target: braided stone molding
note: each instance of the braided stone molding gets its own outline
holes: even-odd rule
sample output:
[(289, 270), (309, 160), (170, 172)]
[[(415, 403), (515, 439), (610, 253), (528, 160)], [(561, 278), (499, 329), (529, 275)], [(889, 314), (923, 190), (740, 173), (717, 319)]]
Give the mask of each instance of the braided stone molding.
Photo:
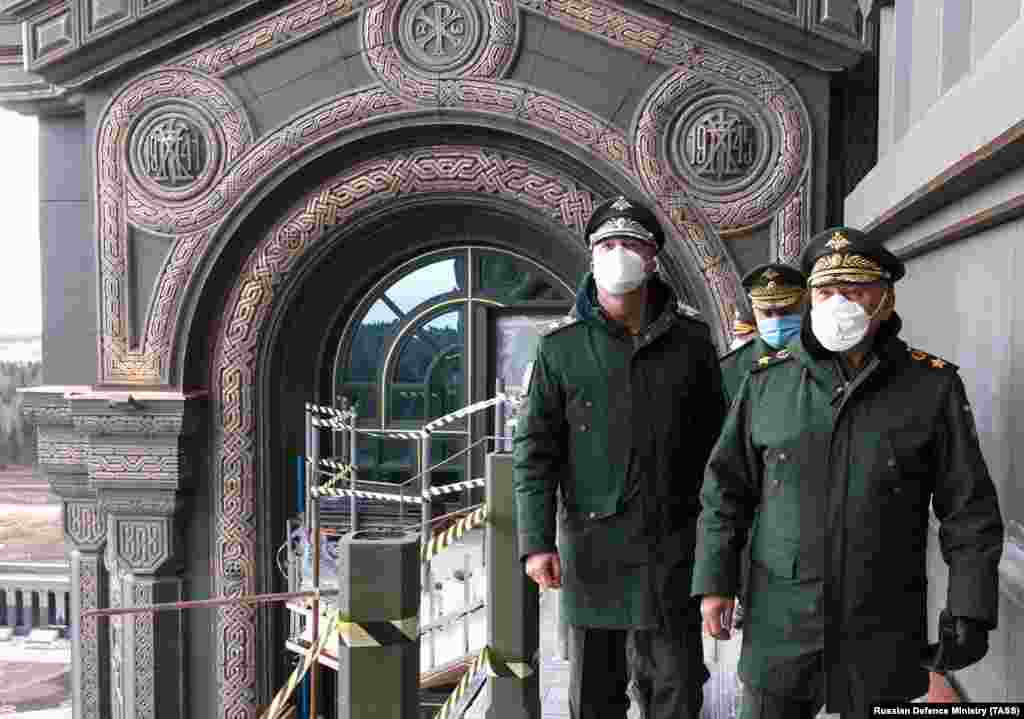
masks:
[(47, 426), (72, 426), (71, 411), (69, 402), (63, 400), (54, 404), (32, 404), (28, 402), (24, 402), (21, 407), (21, 415), (26, 424), (33, 425), (38, 427)]
[[(123, 668), (124, 622), (116, 620), (109, 622), (110, 648), (110, 669), (111, 715), (112, 719), (125, 719), (125, 698), (124, 685), (125, 673)], [(104, 560), (109, 582), (109, 608), (123, 608), (122, 593), (124, 578), (124, 572), (109, 543), (104, 552)]]
[[(690, 55), (690, 63), (667, 73), (651, 88), (639, 111), (635, 129), (636, 166), (647, 191), (658, 197), (673, 197), (687, 191), (698, 194), (700, 205), (709, 219), (720, 231), (742, 231), (769, 221), (792, 193), (799, 194), (799, 186), (809, 166), (811, 141), (810, 118), (798, 93), (784, 78), (767, 67), (745, 58), (720, 52), (711, 47), (701, 47)], [(745, 104), (751, 114), (764, 114), (773, 128), (771, 133), (778, 148), (774, 149), (763, 172), (748, 186), (737, 192), (716, 193), (710, 188), (703, 189), (681, 174), (670, 160), (668, 146), (673, 135), (674, 122), (687, 106), (717, 89), (748, 99)]]
[(304, 0), (290, 3), (287, 7), (266, 16), (234, 32), (186, 53), (171, 61), (168, 65), (188, 68), (211, 76), (220, 77), (249, 65), (268, 55), (300, 42), (313, 35), (354, 16), (356, 12), (352, 0)]
[(143, 492), (133, 495), (110, 494), (102, 491), (99, 502), (102, 509), (112, 515), (127, 515), (131, 514), (147, 516), (162, 516), (172, 514), (180, 509), (182, 501), (169, 492)]
[(465, 16), (466, 34), (471, 35), (479, 24), (483, 26), (478, 33), (482, 38), (467, 38), (466, 43), (471, 52), (459, 62), (440, 68), (423, 67), (416, 62), (414, 48), (408, 47), (412, 39), (409, 32), (402, 31), (417, 18), (409, 16), (424, 4), (403, 0), (382, 0), (366, 7), (363, 14), (363, 43), (366, 63), (375, 75), (393, 92), (415, 102), (445, 106), (452, 100), (453, 90), (451, 83), (456, 78), (490, 79), (505, 76), (516, 54), (519, 38), (518, 12), (512, 0), (482, 0), (487, 21), (476, 22), (477, 9), (474, 0), (459, 0), (458, 5), (448, 2), (453, 11)]
[[(100, 618), (93, 616), (79, 620), (80, 666), (78, 678), (81, 688), (81, 698), (80, 707), (82, 719), (100, 719), (100, 708), (99, 625)], [(79, 584), (77, 588), (80, 608), (84, 611), (99, 608), (99, 588), (102, 557), (96, 552), (81, 552), (76, 560), (78, 566)]]
[(802, 182), (798, 191), (793, 193), (782, 210), (778, 213), (772, 226), (772, 240), (777, 261), (792, 264), (796, 264), (804, 247), (810, 236), (811, 219), (810, 214), (810, 170)]
[(37, 429), (37, 464), (43, 467), (86, 467), (89, 447), (87, 438), (64, 426), (40, 425)]
[(99, 481), (134, 482), (141, 482), (148, 488), (177, 489), (183, 478), (184, 456), (177, 443), (162, 445), (147, 444), (142, 446), (122, 444), (101, 444), (94, 440), (88, 445), (87, 462), (90, 480), (95, 484)]
[(76, 414), (73, 418), (73, 423), (76, 430), (86, 435), (132, 434), (149, 436), (170, 434), (175, 435), (181, 434), (185, 428), (185, 422), (183, 414), (116, 414), (105, 415), (93, 414)]
[[(156, 660), (154, 623), (155, 619), (152, 613), (135, 614), (132, 620), (133, 634), (129, 649), (133, 654), (133, 671), (131, 675), (134, 679), (135, 685), (134, 690), (135, 702), (132, 708), (134, 719), (155, 719), (156, 713), (155, 709), (156, 685), (155, 679), (156, 667)], [(132, 599), (135, 606), (153, 604), (153, 582), (132, 577), (130, 584), (132, 591)]]
[[(174, 557), (178, 548), (173, 524), (174, 518), (163, 513), (156, 512), (157, 516), (132, 516), (132, 514), (117, 513), (110, 517), (110, 533), (107, 541), (120, 563), (133, 573), (153, 574)], [(104, 502), (104, 508), (109, 511), (109, 505)]]
[[(114, 381), (135, 381), (160, 375), (159, 354), (129, 348), (126, 304), (126, 283), (129, 222), (154, 233), (178, 234), (181, 224), (201, 227), (218, 219), (223, 203), (219, 182), (228, 166), (234, 163), (252, 142), (252, 129), (241, 102), (221, 83), (190, 70), (178, 68), (145, 73), (112, 98), (105, 111), (96, 143), (97, 192), (95, 200), (98, 218), (101, 312), (100, 364), (102, 378)], [(197, 195), (176, 197), (154, 192), (152, 188), (140, 182), (128, 159), (136, 140), (134, 130), (149, 119), (183, 112), (194, 118), (203, 133), (213, 161), (212, 168), (196, 189)]]

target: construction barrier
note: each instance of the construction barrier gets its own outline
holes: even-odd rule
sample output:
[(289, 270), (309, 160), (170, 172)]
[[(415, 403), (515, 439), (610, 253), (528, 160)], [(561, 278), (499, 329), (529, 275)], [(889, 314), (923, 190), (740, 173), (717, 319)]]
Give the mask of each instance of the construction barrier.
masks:
[(435, 719), (460, 719), (472, 704), (489, 677), (516, 677), (522, 680), (532, 675), (535, 671), (529, 662), (506, 662), (497, 658), (489, 647), (485, 646), (464, 675), (455, 689), (435, 716)]
[(453, 526), (443, 531), (434, 534), (428, 542), (421, 547), (421, 562), (427, 562), (441, 551), (463, 537), (467, 531), (481, 526), (486, 523), (488, 510), (485, 504), (468, 516), (461, 519)]
[(327, 415), (327, 417), (312, 417), (313, 426), (341, 431), (345, 430), (379, 437), (405, 439), (423, 439), (435, 431), (453, 422), (502, 403), (516, 404), (518, 400), (504, 393), (497, 393), (494, 397), (472, 404), (431, 421), (425, 425), (422, 430), (397, 430), (353, 428), (342, 415), (342, 411), (307, 403), (307, 409)]
[(405, 495), (364, 490), (342, 489), (333, 487), (333, 480), (319, 487), (314, 487), (310, 490), (314, 496), (345, 497), (354, 497), (378, 499), (388, 501), (420, 503), (425, 498), (440, 496), (461, 491), (474, 487), (484, 487), (486, 481), (483, 477), (440, 486), (431, 487), (420, 495)]
[(310, 647), (306, 654), (302, 663), (295, 668), (285, 685), (278, 691), (270, 705), (260, 719), (278, 719), (295, 689), (316, 661), (326, 645), (331, 635), (339, 623), (338, 612), (334, 611), (328, 616), (324, 630), (321, 635)]

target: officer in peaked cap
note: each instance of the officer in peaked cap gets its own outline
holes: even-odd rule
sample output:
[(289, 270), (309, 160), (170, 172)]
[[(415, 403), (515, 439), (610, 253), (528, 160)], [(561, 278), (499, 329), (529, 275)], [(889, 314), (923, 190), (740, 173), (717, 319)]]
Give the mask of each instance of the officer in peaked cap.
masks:
[[(685, 592), (691, 573), (699, 490), (705, 463), (726, 415), (718, 362), (707, 324), (654, 272), (655, 256), (665, 243), (665, 235), (654, 213), (640, 203), (618, 196), (596, 208), (585, 230), (594, 265), (581, 284), (572, 313), (541, 333), (526, 398), (518, 418), (514, 443), (514, 474), (520, 551), (526, 573), (543, 588), (560, 587), (561, 613), (569, 627), (570, 671), (570, 714), (577, 719), (625, 719), (631, 695), (651, 719), (699, 719), (703, 685), (709, 675), (704, 665), (698, 603)], [(559, 539), (556, 547), (556, 499), (563, 499)]]
[[(1004, 532), (996, 493), (980, 448), (963, 383), (953, 363), (909, 346), (898, 336), (903, 323), (894, 310), (894, 285), (906, 272), (900, 259), (856, 230), (838, 226), (813, 238), (800, 261), (808, 280), (810, 304), (798, 338), (782, 349), (763, 354), (741, 388), (706, 468), (692, 592), (701, 598), (706, 632), (720, 637), (739, 584), (740, 551), (747, 544), (751, 561), (743, 599), (747, 614), (739, 671), (745, 689), (741, 714), (745, 719), (811, 719), (821, 707), (850, 719), (870, 716), (870, 703), (908, 700), (927, 693), (929, 671), (956, 671), (979, 661), (988, 650), (988, 632), (996, 626), (999, 597), (998, 571)], [(939, 615), (940, 643), (927, 644), (925, 551), (928, 544), (930, 503), (940, 524), (939, 540), (949, 571), (946, 607)]]
[(756, 267), (743, 278), (742, 284), (748, 294), (756, 325), (757, 335), (753, 340), (723, 356), (721, 362), (724, 389), (729, 403), (735, 397), (743, 380), (759, 358), (768, 352), (780, 349), (796, 336), (800, 329), (806, 291), (805, 277), (800, 271), (784, 263), (771, 263)]

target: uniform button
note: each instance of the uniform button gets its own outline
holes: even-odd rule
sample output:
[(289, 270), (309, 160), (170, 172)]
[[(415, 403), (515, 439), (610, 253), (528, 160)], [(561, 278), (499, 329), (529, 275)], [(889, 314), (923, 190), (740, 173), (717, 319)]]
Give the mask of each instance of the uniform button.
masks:
[(584, 402), (586, 408), (592, 408), (593, 404), (593, 402), (589, 400), (588, 400)]
[(590, 519), (594, 519), (597, 517), (597, 513), (595, 512), (590, 512), (588, 516)]
[(782, 452), (784, 453), (780, 453), (779, 458), (780, 461), (786, 461), (787, 457), (786, 453)]
[(897, 464), (896, 460), (893, 458), (889, 458), (888, 461), (888, 466), (891, 468), (895, 468)]
[(580, 426), (580, 430), (583, 432), (589, 431), (587, 430), (589, 429), (588, 425), (584, 424)]

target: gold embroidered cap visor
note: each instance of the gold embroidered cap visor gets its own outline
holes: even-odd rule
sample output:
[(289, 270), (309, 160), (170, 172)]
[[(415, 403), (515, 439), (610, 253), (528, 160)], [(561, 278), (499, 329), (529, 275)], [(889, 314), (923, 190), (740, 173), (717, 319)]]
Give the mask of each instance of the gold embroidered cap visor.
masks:
[(805, 294), (803, 288), (770, 282), (764, 287), (755, 287), (750, 290), (749, 295), (752, 307), (756, 309), (772, 309), (783, 308), (798, 304)]
[(879, 282), (892, 280), (892, 274), (884, 269), (881, 265), (868, 257), (856, 254), (834, 253), (820, 257), (815, 261), (808, 279), (809, 286), (815, 288), (838, 284), (871, 284)]
[(757, 330), (756, 326), (740, 320), (734, 321), (733, 330), (734, 335), (744, 335), (752, 333)]

